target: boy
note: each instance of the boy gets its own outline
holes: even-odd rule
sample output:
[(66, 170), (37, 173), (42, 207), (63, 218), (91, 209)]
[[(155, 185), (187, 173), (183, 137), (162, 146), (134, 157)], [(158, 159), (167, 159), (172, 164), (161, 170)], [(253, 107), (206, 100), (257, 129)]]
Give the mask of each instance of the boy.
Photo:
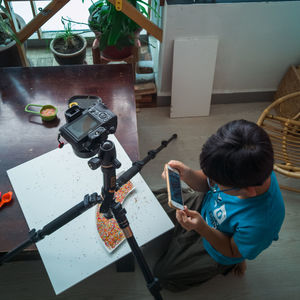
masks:
[[(166, 253), (162, 256), (155, 266), (154, 273), (159, 279), (162, 286), (172, 291), (180, 291), (201, 283), (220, 273), (225, 274), (232, 269), (238, 275), (244, 274), (246, 267), (245, 259), (253, 259), (265, 249), (271, 245), (272, 241), (277, 239), (285, 214), (284, 204), (273, 169), (274, 162), (272, 145), (268, 136), (264, 130), (254, 123), (243, 120), (237, 120), (226, 124), (207, 140), (202, 149), (200, 156), (200, 164), (201, 170), (193, 170), (180, 162), (172, 160), (168, 164), (173, 168), (178, 170), (181, 178), (193, 191), (183, 191), (186, 207), (182, 210), (176, 210), (176, 216), (173, 210), (167, 207), (167, 193), (156, 193), (158, 199), (173, 220), (176, 224), (172, 238)], [(204, 197), (198, 192), (205, 192)]]

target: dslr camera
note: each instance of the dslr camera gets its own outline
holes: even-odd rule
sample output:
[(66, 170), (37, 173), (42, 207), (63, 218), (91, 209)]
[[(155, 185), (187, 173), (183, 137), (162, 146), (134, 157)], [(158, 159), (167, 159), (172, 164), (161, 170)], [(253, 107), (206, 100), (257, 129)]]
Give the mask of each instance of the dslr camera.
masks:
[(60, 135), (71, 144), (73, 150), (78, 157), (85, 158), (91, 157), (97, 154), (101, 144), (107, 139), (108, 135), (116, 132), (117, 126), (117, 116), (107, 108), (100, 98), (98, 101), (86, 109), (82, 108), (77, 105), (75, 105), (65, 111), (66, 124), (59, 128)]

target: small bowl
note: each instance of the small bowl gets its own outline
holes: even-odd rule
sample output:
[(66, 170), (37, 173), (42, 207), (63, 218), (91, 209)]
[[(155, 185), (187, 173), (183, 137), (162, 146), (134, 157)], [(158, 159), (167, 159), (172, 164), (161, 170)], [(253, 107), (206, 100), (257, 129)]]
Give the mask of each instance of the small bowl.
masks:
[[(25, 112), (36, 114), (40, 115), (43, 121), (51, 121), (55, 119), (57, 115), (57, 109), (55, 106), (51, 105), (44, 105), (32, 104), (28, 104), (25, 108)], [(41, 107), (40, 111), (33, 111), (29, 109), (30, 106)]]

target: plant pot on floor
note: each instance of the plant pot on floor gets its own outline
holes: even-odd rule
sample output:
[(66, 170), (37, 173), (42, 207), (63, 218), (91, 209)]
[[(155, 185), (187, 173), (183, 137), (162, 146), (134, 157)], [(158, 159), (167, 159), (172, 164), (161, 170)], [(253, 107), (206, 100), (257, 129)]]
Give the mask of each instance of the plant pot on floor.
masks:
[[(9, 67), (22, 66), (22, 64), (16, 43), (16, 41), (8, 37), (3, 37), (2, 39), (2, 34), (0, 31), (0, 67)], [(15, 15), (17, 22), (18, 29), (17, 30), (24, 28), (26, 24), (22, 17), (16, 14)], [(1, 13), (2, 17), (6, 18), (5, 17), (5, 14)], [(24, 45), (25, 49), (27, 44), (25, 41)], [(3, 39), (3, 43), (1, 42)]]
[(107, 46), (101, 53), (105, 58), (119, 60), (126, 58), (132, 55), (134, 50), (134, 46), (127, 46), (120, 49), (116, 46)]
[(101, 33), (97, 32), (94, 31), (95, 37), (95, 39), (93, 45), (92, 50), (98, 49), (99, 55), (106, 60), (121, 61), (131, 57), (132, 56), (136, 59), (138, 59), (138, 50), (140, 47), (140, 43), (139, 36), (141, 29), (136, 32), (134, 40), (134, 45), (128, 45), (124, 46), (116, 45), (109, 46), (107, 45), (101, 50), (100, 50)]
[[(142, 28), (122, 12), (115, 9), (114, 5), (104, 0), (100, 0), (90, 5), (89, 12), (88, 24), (90, 28), (94, 33), (97, 40), (93, 45), (97, 44), (102, 57), (107, 58), (105, 59), (119, 61), (136, 54), (136, 49), (139, 43), (139, 35), (142, 29)], [(136, 1), (130, 0), (128, 1), (139, 10), (143, 11), (140, 6)]]
[(63, 65), (67, 65), (84, 64), (85, 62), (87, 42), (85, 38), (79, 35), (74, 34), (74, 47), (66, 47), (65, 42), (65, 40), (61, 37), (55, 38), (51, 41), (50, 45), (50, 49), (54, 56), (54, 57), (58, 64)]

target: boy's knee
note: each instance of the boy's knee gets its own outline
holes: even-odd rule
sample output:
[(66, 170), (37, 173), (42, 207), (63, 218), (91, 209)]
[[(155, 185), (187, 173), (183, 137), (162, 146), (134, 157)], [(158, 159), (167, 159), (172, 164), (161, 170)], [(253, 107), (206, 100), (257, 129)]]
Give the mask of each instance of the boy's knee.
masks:
[(164, 279), (164, 275), (165, 273), (161, 263), (158, 262), (154, 267), (153, 272), (154, 276), (159, 279), (159, 280)]
[(158, 278), (161, 283), (165, 283), (169, 281), (171, 276), (170, 276), (172, 271), (170, 267), (171, 267), (171, 264), (169, 263), (167, 263), (163, 260), (161, 260), (156, 263), (153, 270), (153, 273), (156, 278)]

